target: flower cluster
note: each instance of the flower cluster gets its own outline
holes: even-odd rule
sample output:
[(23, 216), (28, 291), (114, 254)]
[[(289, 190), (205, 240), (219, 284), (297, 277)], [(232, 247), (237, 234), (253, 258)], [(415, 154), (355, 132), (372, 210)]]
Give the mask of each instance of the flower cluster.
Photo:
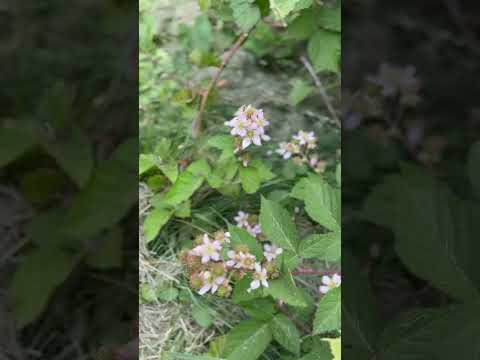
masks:
[(258, 216), (249, 214), (240, 210), (237, 215), (234, 219), (236, 222), (238, 227), (242, 228), (246, 230), (254, 237), (261, 241), (266, 240), (262, 232), (261, 226), (258, 222)]
[(341, 276), (336, 273), (331, 276), (325, 275), (322, 278), (322, 284), (323, 284), (319, 289), (320, 293), (325, 294), (331, 290), (341, 286)]
[(305, 164), (312, 168), (316, 173), (323, 173), (326, 166), (326, 161), (319, 159), (319, 156), (311, 153), (317, 148), (317, 139), (314, 132), (299, 131), (296, 135), (293, 136), (291, 142), (283, 142), (279, 144), (279, 148), (275, 151), (279, 154), (286, 160), (291, 159), (297, 164)]
[(269, 141), (270, 137), (266, 133), (266, 128), (269, 124), (269, 123), (264, 116), (263, 110), (257, 109), (251, 105), (243, 105), (238, 110), (232, 120), (226, 122), (225, 125), (231, 128), (231, 135), (235, 136), (237, 144), (237, 152), (246, 149), (252, 144), (257, 146), (261, 146), (263, 141)]
[(229, 232), (217, 231), (212, 238), (207, 234), (203, 234), (195, 239), (193, 249), (184, 251), (180, 254), (180, 258), (187, 270), (190, 280), (190, 286), (202, 296), (208, 293), (215, 294), (221, 297), (229, 297), (233, 290), (232, 286), (247, 275), (251, 277), (249, 292), (256, 289), (269, 286), (268, 280), (279, 277), (279, 268), (274, 260), (283, 253), (282, 249), (270, 244), (264, 244), (264, 260), (260, 261), (251, 251), (247, 245), (231, 246)]

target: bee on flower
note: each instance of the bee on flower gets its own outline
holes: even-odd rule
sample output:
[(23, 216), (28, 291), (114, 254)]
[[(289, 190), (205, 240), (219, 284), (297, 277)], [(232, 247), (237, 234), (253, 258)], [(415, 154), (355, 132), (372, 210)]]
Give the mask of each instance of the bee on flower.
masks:
[(231, 134), (240, 140), (240, 148), (236, 150), (244, 150), (253, 144), (257, 146), (261, 146), (263, 141), (269, 141), (271, 137), (266, 134), (266, 128), (269, 124), (269, 123), (264, 116), (263, 110), (257, 109), (251, 105), (244, 105), (238, 109), (233, 119), (224, 123), (225, 125), (231, 128)]
[(320, 293), (325, 294), (329, 292), (331, 290), (337, 288), (341, 285), (341, 277), (340, 275), (335, 273), (331, 277), (325, 274), (322, 278), (322, 284), (323, 284), (319, 289)]
[(269, 288), (267, 270), (260, 265), (262, 264), (256, 263), (255, 262), (254, 269), (255, 267), (255, 271), (253, 274), (253, 279), (254, 279), (250, 284), (250, 288), (246, 291), (250, 293), (253, 290), (257, 289), (261, 286)]
[(203, 239), (203, 243), (197, 246), (192, 250), (192, 254), (201, 257), (201, 261), (203, 264), (207, 263), (211, 260), (216, 261), (220, 261), (220, 253), (219, 253), (222, 248), (220, 241), (216, 240), (212, 241), (209, 239), (208, 234), (204, 234)]
[(264, 255), (268, 262), (270, 262), (279, 256), (283, 253), (283, 249), (274, 245), (265, 244), (264, 247)]

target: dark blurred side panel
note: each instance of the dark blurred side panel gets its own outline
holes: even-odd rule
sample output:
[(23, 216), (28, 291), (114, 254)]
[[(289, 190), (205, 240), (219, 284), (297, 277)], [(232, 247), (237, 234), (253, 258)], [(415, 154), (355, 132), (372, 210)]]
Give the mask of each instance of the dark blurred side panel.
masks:
[(480, 3), (457, 0), (425, 1), (345, 0), (342, 4), (342, 86), (343, 120), (342, 135), (342, 212), (343, 216), (342, 259), (343, 276), (342, 321), (342, 347), (344, 359), (404, 360), (480, 359), (480, 313), (479, 309), (480, 289), (479, 241), (480, 217)]
[(133, 359), (138, 357), (138, 179), (138, 2), (126, 0), (65, 2), (57, 0), (27, 1), (5, 0), (0, 3), (0, 192), (0, 359), (16, 360), (37, 359)]

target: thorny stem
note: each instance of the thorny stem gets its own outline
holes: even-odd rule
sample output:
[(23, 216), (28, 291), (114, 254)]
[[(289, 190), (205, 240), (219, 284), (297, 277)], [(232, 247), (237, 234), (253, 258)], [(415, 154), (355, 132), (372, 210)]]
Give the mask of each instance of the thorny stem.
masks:
[(283, 304), (279, 301), (277, 301), (276, 304), (276, 308), (291, 320), (296, 326), (299, 330), (307, 334), (311, 333), (311, 329), (307, 326), (292, 316)]
[(202, 95), (202, 96), (199, 108), (199, 113), (197, 117), (194, 121), (192, 125), (192, 137), (195, 138), (200, 134), (202, 126), (202, 117), (205, 110), (208, 98), (211, 93), (215, 87), (219, 79), (221, 74), (237, 51), (239, 50), (248, 37), (250, 33), (242, 33), (236, 41), (226, 54), (220, 66), (215, 75), (212, 79), (207, 89)]
[(332, 117), (337, 123), (339, 125), (341, 125), (340, 119), (338, 117), (335, 111), (327, 94), (326, 90), (309, 61), (303, 55), (300, 59), (303, 64), (309, 73), (318, 89), (321, 96), (326, 106)]

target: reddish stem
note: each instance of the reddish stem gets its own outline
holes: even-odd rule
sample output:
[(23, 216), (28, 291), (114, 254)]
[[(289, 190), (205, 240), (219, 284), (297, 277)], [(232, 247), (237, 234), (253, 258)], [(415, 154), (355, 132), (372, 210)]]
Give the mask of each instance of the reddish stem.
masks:
[(323, 275), (331, 276), (339, 272), (331, 270), (329, 271), (324, 271), (308, 268), (303, 267), (299, 267), (294, 271), (291, 274), (295, 276), (304, 275), (325, 276)]

